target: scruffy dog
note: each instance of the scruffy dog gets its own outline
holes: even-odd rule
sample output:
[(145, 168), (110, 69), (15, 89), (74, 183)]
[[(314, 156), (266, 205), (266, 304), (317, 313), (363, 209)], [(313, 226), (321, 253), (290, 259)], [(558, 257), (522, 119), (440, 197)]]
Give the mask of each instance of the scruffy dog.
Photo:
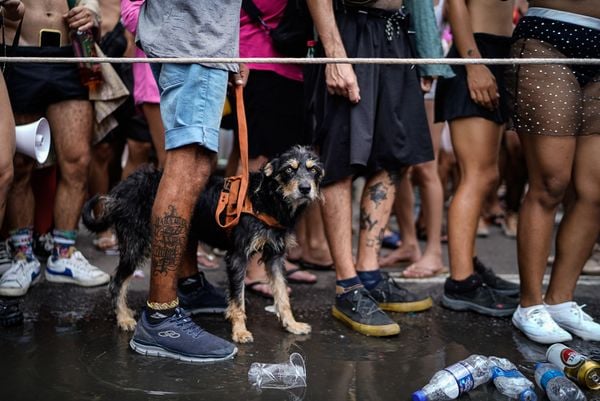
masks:
[[(258, 172), (251, 173), (249, 179), (248, 194), (255, 212), (272, 216), (279, 224), (275, 226), (268, 225), (253, 215), (244, 213), (236, 226), (228, 232), (220, 228), (215, 221), (215, 212), (224, 180), (220, 177), (211, 177), (196, 204), (190, 230), (190, 244), (195, 244), (200, 240), (214, 247), (228, 250), (225, 258), (229, 283), (229, 303), (226, 316), (232, 323), (232, 337), (234, 341), (244, 343), (253, 341), (252, 334), (247, 330), (244, 297), (244, 278), (248, 261), (253, 255), (261, 252), (274, 298), (275, 308), (284, 328), (293, 334), (308, 334), (311, 330), (310, 325), (296, 321), (292, 314), (283, 273), (286, 246), (294, 240), (292, 231), (299, 217), (306, 206), (319, 198), (319, 185), (323, 175), (323, 169), (316, 155), (307, 147), (295, 146), (278, 157), (271, 160)], [(132, 330), (136, 323), (131, 309), (127, 307), (126, 294), (129, 281), (134, 271), (144, 263), (150, 255), (151, 235), (151, 213), (162, 172), (153, 168), (146, 168), (138, 171), (120, 183), (105, 196), (95, 196), (86, 203), (82, 211), (84, 225), (93, 232), (101, 232), (113, 226), (119, 242), (120, 260), (109, 288), (116, 312), (118, 325), (124, 330)], [(100, 216), (93, 217), (93, 209), (100, 200), (104, 210)]]

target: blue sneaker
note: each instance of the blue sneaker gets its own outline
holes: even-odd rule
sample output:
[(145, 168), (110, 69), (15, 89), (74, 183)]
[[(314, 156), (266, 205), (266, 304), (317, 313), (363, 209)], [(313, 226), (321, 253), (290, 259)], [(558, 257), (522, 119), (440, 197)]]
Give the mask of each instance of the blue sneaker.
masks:
[(195, 289), (189, 292), (184, 293), (179, 285), (177, 292), (180, 307), (189, 315), (193, 315), (201, 313), (222, 313), (226, 311), (228, 304), (225, 293), (222, 289), (214, 286), (206, 279), (203, 272), (199, 272), (197, 276), (194, 276), (194, 280), (201, 281), (195, 285)]
[(149, 356), (165, 357), (188, 362), (209, 362), (226, 360), (234, 357), (238, 350), (232, 343), (211, 334), (201, 328), (188, 317), (181, 308), (177, 308), (174, 315), (155, 325), (149, 323), (146, 316), (147, 310), (142, 313), (135, 330), (133, 337), (130, 342), (130, 347), (138, 353)]

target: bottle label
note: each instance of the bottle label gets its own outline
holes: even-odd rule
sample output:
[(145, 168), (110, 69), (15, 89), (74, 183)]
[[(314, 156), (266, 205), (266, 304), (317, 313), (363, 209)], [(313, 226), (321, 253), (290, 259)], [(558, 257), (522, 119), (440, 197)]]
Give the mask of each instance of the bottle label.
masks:
[(562, 362), (568, 367), (577, 367), (587, 360), (584, 356), (573, 350), (566, 347), (560, 354)]
[(556, 377), (564, 377), (564, 375), (562, 372), (555, 370), (550, 370), (546, 372), (545, 372), (540, 379), (540, 384), (542, 388), (546, 391), (546, 387), (548, 382), (552, 379)]
[(497, 377), (515, 378), (519, 378), (523, 377), (522, 373), (517, 370), (513, 369), (507, 371), (502, 369), (498, 367), (493, 367), (492, 370), (492, 374), (494, 379)]
[(459, 362), (444, 369), (449, 372), (455, 379), (459, 388), (459, 394), (465, 393), (473, 389), (474, 385), (474, 380), (470, 370), (467, 366)]

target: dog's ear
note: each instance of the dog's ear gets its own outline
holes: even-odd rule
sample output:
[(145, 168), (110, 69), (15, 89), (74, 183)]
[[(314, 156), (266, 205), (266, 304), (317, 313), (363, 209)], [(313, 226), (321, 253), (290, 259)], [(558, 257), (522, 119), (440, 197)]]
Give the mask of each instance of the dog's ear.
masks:
[(273, 159), (272, 159), (263, 166), (262, 170), (265, 176), (268, 177), (272, 176), (275, 170), (276, 171), (279, 166), (279, 159), (275, 158)]

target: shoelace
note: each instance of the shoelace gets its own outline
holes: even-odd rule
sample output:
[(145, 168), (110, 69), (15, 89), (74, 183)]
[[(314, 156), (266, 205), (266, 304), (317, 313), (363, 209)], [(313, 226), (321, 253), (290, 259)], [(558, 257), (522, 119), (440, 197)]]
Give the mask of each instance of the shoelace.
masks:
[(571, 307), (571, 313), (575, 314), (578, 318), (580, 323), (584, 321), (593, 321), (593, 318), (585, 312), (584, 313), (583, 308), (587, 306), (586, 304), (580, 305), (573, 303)]
[(527, 313), (527, 318), (530, 318), (540, 326), (549, 328), (554, 329), (556, 328), (556, 324), (551, 317), (548, 312), (541, 308), (539, 308)]
[(356, 290), (356, 294), (353, 299), (357, 302), (356, 311), (363, 316), (369, 316), (373, 314), (378, 312), (380, 309), (377, 304), (377, 303), (366, 290)]
[(179, 327), (186, 333), (194, 338), (198, 338), (205, 330), (192, 321), (192, 319), (186, 316), (181, 309), (178, 308), (173, 316), (176, 326)]

